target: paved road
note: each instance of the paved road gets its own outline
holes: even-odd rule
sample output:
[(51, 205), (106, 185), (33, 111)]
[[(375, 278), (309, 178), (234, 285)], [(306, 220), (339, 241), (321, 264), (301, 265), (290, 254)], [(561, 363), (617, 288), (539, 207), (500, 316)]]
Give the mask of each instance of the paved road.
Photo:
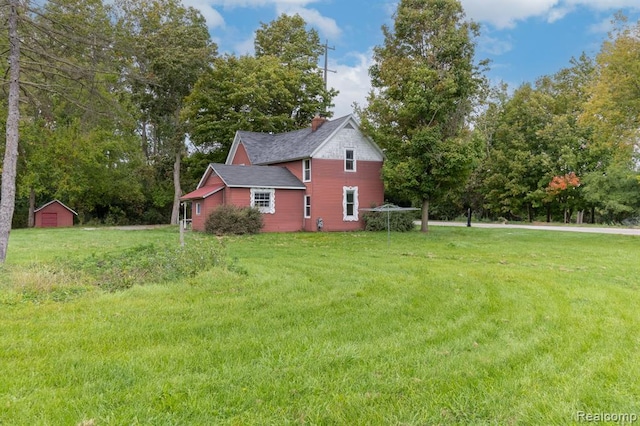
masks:
[[(540, 225), (527, 225), (484, 223), (476, 223), (472, 222), (472, 227), (485, 228), (503, 228), (526, 229), (553, 231), (561, 231), (576, 232), (591, 233), (614, 234), (640, 236), (640, 228), (610, 228), (598, 227), (572, 226)], [(465, 227), (467, 222), (455, 222), (433, 221), (429, 221), (429, 225), (438, 226), (458, 226)]]

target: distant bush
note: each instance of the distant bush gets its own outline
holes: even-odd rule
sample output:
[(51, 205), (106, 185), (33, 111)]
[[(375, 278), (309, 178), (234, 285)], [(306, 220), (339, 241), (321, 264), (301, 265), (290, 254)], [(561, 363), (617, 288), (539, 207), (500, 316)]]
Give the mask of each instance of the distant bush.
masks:
[(205, 223), (205, 232), (216, 235), (233, 235), (254, 234), (259, 233), (263, 226), (263, 220), (262, 215), (257, 208), (245, 207), (239, 207), (231, 205), (221, 205), (208, 216)]
[[(404, 232), (410, 231), (414, 229), (414, 212), (410, 211), (400, 211), (396, 212), (391, 212), (389, 218), (389, 227), (391, 231)], [(365, 212), (363, 215), (363, 220), (365, 224), (365, 231), (378, 231), (387, 230), (387, 212)]]

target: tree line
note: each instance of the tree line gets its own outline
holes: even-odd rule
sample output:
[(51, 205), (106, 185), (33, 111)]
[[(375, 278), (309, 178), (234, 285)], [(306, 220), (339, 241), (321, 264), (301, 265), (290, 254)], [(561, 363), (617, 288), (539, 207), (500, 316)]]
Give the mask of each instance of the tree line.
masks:
[(370, 70), (373, 89), (364, 108), (359, 109), (364, 129), (386, 150), (387, 156), (383, 171), (388, 196), (398, 201), (422, 206), (423, 231), (427, 230), (429, 214), (451, 219), (470, 211), (480, 218), (507, 220), (579, 222), (640, 223), (640, 23), (631, 25), (621, 13), (614, 20), (615, 27), (594, 59), (584, 55), (571, 59), (569, 67), (511, 90), (504, 83), (492, 88), (483, 73), (490, 64), (475, 57), (475, 41), (481, 28), (466, 18), (458, 0), (406, 0), (399, 2), (392, 27), (383, 27), (385, 42), (374, 50), (374, 63)]
[[(7, 136), (3, 154), (1, 214), (16, 226), (28, 226), (35, 206), (56, 198), (78, 211), (81, 222), (123, 224), (177, 222), (180, 195), (195, 186), (208, 162), (224, 160), (236, 130), (279, 132), (307, 127), (315, 113), (328, 113), (337, 91), (326, 88), (318, 61), (324, 50), (317, 33), (299, 16), (282, 15), (272, 22), (260, 24), (255, 36), (254, 55), (219, 55), (200, 12), (175, 0), (67, 0), (43, 1), (5, 0), (0, 3), (0, 14), (7, 38), (1, 38), (3, 89), (0, 117)], [(476, 58), (475, 47), (481, 27), (467, 19), (458, 0), (400, 0), (391, 25), (383, 27), (384, 43), (376, 47), (370, 74), (373, 88), (365, 105), (356, 108), (364, 129), (388, 154), (383, 174), (389, 199), (422, 206), (425, 230), (429, 216), (453, 217), (470, 208), (481, 217), (529, 220), (576, 220), (618, 222), (639, 216), (638, 134), (640, 111), (640, 23), (631, 26), (622, 15), (596, 58), (574, 58), (568, 68), (514, 89), (490, 86), (484, 74), (489, 64)]]

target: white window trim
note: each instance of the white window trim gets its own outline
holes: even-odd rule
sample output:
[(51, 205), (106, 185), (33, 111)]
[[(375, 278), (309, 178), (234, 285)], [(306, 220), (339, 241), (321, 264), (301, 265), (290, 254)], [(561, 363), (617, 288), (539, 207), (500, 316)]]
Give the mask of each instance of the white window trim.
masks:
[(201, 204), (200, 202), (196, 202), (195, 205), (195, 211), (197, 216), (200, 216), (201, 214)]
[[(304, 218), (309, 219), (307, 218), (311, 218), (311, 196), (309, 195), (305, 195), (304, 198), (304, 207), (303, 205), (304, 211)], [(309, 211), (307, 214), (307, 207), (309, 207)]]
[[(354, 221), (358, 221), (359, 219), (358, 211), (359, 207), (358, 196), (358, 187), (343, 186), (343, 221), (348, 222)], [(347, 215), (347, 192), (353, 192), (354, 196), (353, 209), (353, 215)]]
[[(303, 182), (310, 182), (311, 180), (311, 160), (310, 158), (308, 159), (303, 159), (302, 164), (302, 170)], [(306, 173), (305, 163), (307, 163), (307, 161), (309, 165), (308, 172), (309, 170), (309, 176), (307, 180)]]
[[(357, 167), (356, 156), (356, 152), (355, 148), (345, 148), (344, 153), (344, 171), (347, 172), (356, 172)], [(353, 159), (351, 160), (353, 163), (353, 169), (347, 169), (347, 151), (352, 151), (353, 153)]]
[(255, 207), (255, 193), (269, 193), (270, 195), (269, 200), (271, 204), (267, 207), (257, 207), (261, 213), (270, 214), (275, 214), (275, 188), (251, 188), (251, 207)]

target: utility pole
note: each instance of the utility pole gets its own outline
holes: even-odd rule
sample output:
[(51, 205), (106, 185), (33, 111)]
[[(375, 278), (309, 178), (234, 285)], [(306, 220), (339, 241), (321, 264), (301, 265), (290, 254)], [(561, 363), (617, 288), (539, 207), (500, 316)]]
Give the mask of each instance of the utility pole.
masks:
[(328, 50), (335, 50), (335, 47), (329, 47), (328, 45), (328, 41), (327, 39), (324, 45), (325, 50), (324, 67), (324, 80), (325, 90), (329, 89), (328, 88), (327, 77), (328, 72), (337, 73), (337, 71), (328, 69)]

